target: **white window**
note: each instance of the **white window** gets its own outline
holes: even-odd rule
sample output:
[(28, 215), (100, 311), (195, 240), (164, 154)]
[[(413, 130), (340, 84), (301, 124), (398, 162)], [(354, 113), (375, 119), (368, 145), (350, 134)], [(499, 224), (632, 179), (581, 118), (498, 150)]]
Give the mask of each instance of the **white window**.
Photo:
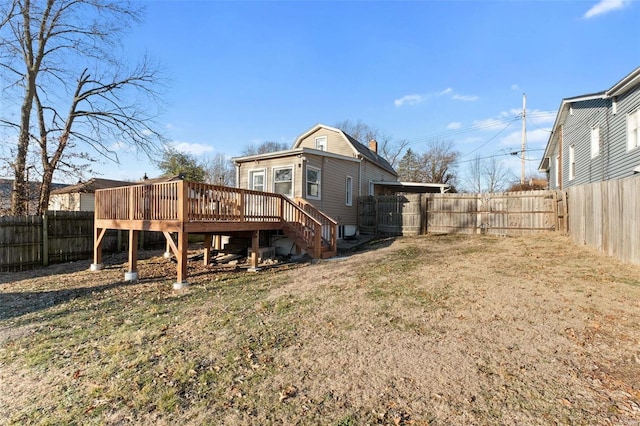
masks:
[(265, 191), (265, 172), (264, 168), (259, 170), (253, 170), (249, 171), (249, 189), (259, 191)]
[(306, 192), (307, 198), (312, 199), (321, 199), (321, 170), (313, 167), (308, 166), (306, 172)]
[(321, 136), (315, 138), (315, 149), (323, 151), (327, 151), (327, 136)]
[(368, 195), (371, 196), (375, 195), (375, 186), (373, 182), (371, 181), (369, 181), (369, 191)]
[(284, 195), (291, 198), (293, 197), (293, 166), (286, 167), (274, 168), (273, 173), (273, 192)]
[(569, 148), (569, 180), (571, 180), (575, 178), (575, 147), (576, 146), (572, 145)]
[(594, 126), (596, 127), (591, 128), (591, 157), (592, 159), (598, 156), (599, 155), (600, 145), (600, 129), (599, 125)]
[(640, 109), (627, 115), (627, 130), (628, 150), (634, 149), (638, 147), (640, 143), (640, 130), (639, 132), (640, 124)]
[(555, 158), (555, 184), (558, 188), (560, 185), (559, 179), (560, 173), (560, 158), (558, 154)]
[(348, 206), (352, 206), (352, 192), (353, 180), (351, 176), (347, 176), (346, 179), (345, 196), (346, 194), (346, 205)]

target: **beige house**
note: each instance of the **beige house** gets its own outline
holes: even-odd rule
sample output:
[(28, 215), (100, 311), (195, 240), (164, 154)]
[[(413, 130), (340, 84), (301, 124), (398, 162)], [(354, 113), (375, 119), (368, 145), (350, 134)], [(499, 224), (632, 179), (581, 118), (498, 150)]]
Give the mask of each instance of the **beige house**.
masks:
[(99, 189), (105, 189), (132, 185), (132, 182), (120, 181), (97, 178), (93, 178), (85, 182), (80, 182), (74, 185), (67, 186), (51, 191), (49, 202), (49, 210), (76, 211), (95, 211), (95, 191)]
[(376, 183), (385, 182), (397, 182), (398, 175), (391, 165), (377, 153), (377, 141), (372, 141), (366, 146), (339, 129), (324, 125), (318, 124), (297, 138), (291, 149), (264, 154), (235, 158), (237, 187), (241, 188), (279, 193), (292, 198), (302, 198), (338, 222), (338, 237), (355, 234), (357, 230), (357, 197), (363, 195), (375, 195)]

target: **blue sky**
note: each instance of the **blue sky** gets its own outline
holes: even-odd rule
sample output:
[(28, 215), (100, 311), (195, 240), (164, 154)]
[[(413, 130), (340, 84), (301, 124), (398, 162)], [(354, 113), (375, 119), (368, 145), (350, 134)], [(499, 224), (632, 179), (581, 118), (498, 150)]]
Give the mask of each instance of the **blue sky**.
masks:
[[(270, 140), (292, 143), (296, 137), (317, 123), (332, 125), (344, 120), (362, 120), (396, 139), (407, 139), (414, 151), (423, 151), (432, 139), (452, 140), (461, 154), (460, 173), (474, 156), (499, 156), (519, 177), (520, 161), (507, 153), (520, 149), (522, 93), (527, 93), (527, 173), (536, 171), (561, 99), (607, 89), (640, 65), (640, 2), (619, 0), (593, 1), (267, 1), (142, 1), (146, 10), (144, 22), (127, 36), (126, 54), (134, 57), (145, 52), (163, 63), (171, 82), (165, 93), (167, 103), (159, 120), (167, 137), (179, 149), (202, 158), (220, 152), (237, 157), (248, 144)], [(105, 165), (99, 169), (108, 179), (136, 179), (159, 174), (149, 160), (122, 152), (122, 166)]]

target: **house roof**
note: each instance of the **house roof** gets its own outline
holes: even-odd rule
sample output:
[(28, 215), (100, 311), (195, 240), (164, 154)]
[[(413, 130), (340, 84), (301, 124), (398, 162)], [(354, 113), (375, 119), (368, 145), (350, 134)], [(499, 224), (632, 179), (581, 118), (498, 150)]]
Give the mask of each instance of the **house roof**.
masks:
[(373, 181), (372, 183), (377, 186), (388, 187), (400, 192), (415, 193), (443, 193), (448, 192), (451, 188), (450, 184), (432, 183), (412, 182), (390, 181)]
[(369, 148), (342, 130), (340, 129), (322, 124), (318, 124), (298, 137), (292, 148), (298, 148), (304, 138), (322, 128), (339, 133), (352, 148), (355, 154), (370, 161), (396, 176), (397, 176), (397, 173), (388, 161), (378, 154), (369, 149)]
[(74, 185), (70, 185), (50, 191), (52, 195), (58, 194), (79, 193), (95, 193), (96, 190), (113, 188), (127, 186), (153, 184), (183, 179), (181, 175), (172, 175), (168, 176), (141, 180), (137, 182), (127, 181), (122, 181), (98, 178), (92, 178), (84, 182), (80, 182)]
[(638, 67), (620, 81), (613, 85), (610, 89), (594, 93), (567, 98), (562, 100), (543, 156), (539, 166), (539, 171), (544, 172), (548, 171), (551, 152), (553, 152), (557, 143), (558, 130), (564, 122), (572, 104), (582, 102), (599, 99), (608, 99), (623, 95), (640, 85), (640, 67)]
[(106, 189), (132, 185), (136, 183), (131, 182), (121, 181), (98, 178), (92, 178), (85, 182), (79, 182), (78, 184), (66, 186), (62, 188), (56, 189), (50, 192), (52, 195), (74, 193), (95, 193), (96, 190), (101, 189)]
[(348, 161), (359, 162), (359, 159), (350, 157), (346, 157), (343, 155), (333, 153), (305, 147), (306, 148), (298, 148), (254, 155), (242, 157), (234, 157), (233, 160), (238, 163), (248, 162), (267, 159), (280, 158), (306, 154), (312, 154), (326, 157), (335, 158)]

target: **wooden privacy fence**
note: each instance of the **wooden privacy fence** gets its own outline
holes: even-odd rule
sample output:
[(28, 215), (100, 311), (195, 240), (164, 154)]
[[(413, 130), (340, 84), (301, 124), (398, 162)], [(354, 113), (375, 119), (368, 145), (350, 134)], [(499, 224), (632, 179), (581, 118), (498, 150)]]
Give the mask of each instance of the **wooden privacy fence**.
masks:
[(568, 207), (570, 218), (569, 233), (574, 241), (579, 244), (588, 244), (609, 255), (634, 264), (640, 264), (640, 177), (636, 176), (627, 178), (571, 187), (567, 189)]
[(561, 192), (553, 191), (520, 192), (480, 194), (409, 194), (394, 196), (359, 197), (359, 226), (362, 233), (386, 235), (416, 235), (428, 233), (451, 233), (511, 235), (521, 235), (566, 229), (566, 206)]
[[(31, 269), (51, 264), (78, 260), (91, 259), (93, 252), (94, 228), (94, 212), (85, 212), (49, 211), (44, 216), (10, 216), (0, 217), (0, 272)], [(128, 233), (113, 231), (106, 236), (105, 250), (111, 252), (119, 251), (128, 245)], [(164, 237), (155, 233), (147, 233), (141, 244), (154, 244), (158, 242), (164, 245)]]

